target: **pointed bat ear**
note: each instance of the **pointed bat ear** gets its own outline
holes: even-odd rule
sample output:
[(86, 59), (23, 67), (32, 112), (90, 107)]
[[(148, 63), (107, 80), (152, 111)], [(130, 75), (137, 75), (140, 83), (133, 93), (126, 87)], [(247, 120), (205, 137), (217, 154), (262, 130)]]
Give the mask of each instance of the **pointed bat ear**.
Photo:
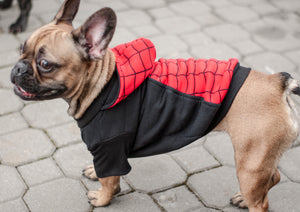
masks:
[(65, 1), (57, 13), (53, 20), (56, 24), (62, 23), (66, 23), (67, 24), (72, 25), (72, 21), (73, 21), (76, 15), (80, 4), (80, 0), (65, 0)]
[(87, 59), (99, 60), (103, 58), (106, 52), (108, 46), (113, 36), (115, 29), (117, 20), (115, 12), (110, 8), (103, 8), (95, 13), (80, 27), (72, 32), (73, 33), (73, 37), (76, 43), (79, 44), (79, 47), (84, 54)]

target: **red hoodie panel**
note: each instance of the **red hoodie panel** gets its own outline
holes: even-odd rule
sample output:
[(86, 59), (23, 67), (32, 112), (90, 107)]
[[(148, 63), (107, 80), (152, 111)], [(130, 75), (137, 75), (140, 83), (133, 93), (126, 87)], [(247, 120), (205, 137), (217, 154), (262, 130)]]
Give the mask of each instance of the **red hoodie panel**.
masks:
[(160, 59), (156, 64), (155, 68), (150, 76), (152, 78), (183, 93), (190, 95), (204, 98), (205, 101), (217, 104), (220, 104), (224, 98), (228, 90), (233, 73), (233, 71), (238, 62), (238, 59), (231, 59), (228, 61), (220, 61), (213, 59), (206, 60), (204, 59), (200, 59), (196, 60), (191, 58), (187, 60), (181, 59)]
[(149, 77), (165, 85), (173, 88), (180, 92), (190, 95), (204, 98), (205, 101), (216, 104), (220, 104), (226, 95), (232, 78), (234, 69), (238, 63), (238, 59), (231, 59), (228, 61), (221, 61), (214, 59), (195, 59), (191, 58), (186, 60), (184, 59), (161, 59), (155, 63), (156, 51), (152, 41), (142, 38), (141, 38), (128, 43), (119, 45), (112, 49), (116, 57), (116, 64), (120, 80), (120, 91), (117, 99), (111, 107), (112, 107), (124, 99), (130, 94)]

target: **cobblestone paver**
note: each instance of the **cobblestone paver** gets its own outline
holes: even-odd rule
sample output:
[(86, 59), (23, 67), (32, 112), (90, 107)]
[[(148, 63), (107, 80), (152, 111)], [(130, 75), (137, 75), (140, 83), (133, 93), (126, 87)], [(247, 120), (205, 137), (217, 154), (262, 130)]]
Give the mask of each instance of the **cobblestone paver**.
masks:
[[(33, 0), (33, 7), (26, 32), (15, 35), (8, 33), (8, 27), (19, 13), (16, 0), (13, 7), (0, 13), (0, 198), (0, 212), (68, 211), (89, 212), (115, 211), (131, 212), (178, 211), (209, 212), (216, 211), (233, 212), (248, 211), (232, 207), (229, 203), (229, 197), (239, 190), (238, 181), (235, 174), (234, 153), (229, 136), (222, 134), (209, 135), (183, 149), (164, 155), (130, 160), (132, 167), (131, 173), (121, 179), (121, 193), (112, 200), (112, 204), (104, 208), (94, 208), (89, 205), (86, 195), (87, 190), (96, 190), (101, 187), (99, 181), (91, 181), (81, 176), (81, 170), (86, 166), (92, 164), (92, 157), (81, 140), (80, 131), (73, 120), (67, 114), (68, 105), (62, 100), (54, 100), (42, 102), (24, 102), (14, 95), (10, 81), (10, 70), (18, 58), (18, 50), (20, 43), (27, 39), (33, 30), (49, 22), (54, 16), (63, 0)], [(148, 0), (84, 0), (81, 5), (73, 26), (78, 27), (95, 11), (105, 6), (113, 7), (118, 17), (118, 25), (111, 46), (130, 41), (139, 37), (147, 37), (153, 41), (157, 49), (157, 58), (198, 57), (224, 59), (237, 57), (243, 66), (249, 66), (269, 74), (284, 71), (291, 72), (295, 78), (300, 78), (300, 0)], [(279, 164), (279, 169), (282, 176), (280, 184), (271, 189), (269, 195), (271, 212), (298, 212), (300, 207), (300, 138), (296, 143), (284, 155)], [(300, 112), (300, 98), (295, 101)]]

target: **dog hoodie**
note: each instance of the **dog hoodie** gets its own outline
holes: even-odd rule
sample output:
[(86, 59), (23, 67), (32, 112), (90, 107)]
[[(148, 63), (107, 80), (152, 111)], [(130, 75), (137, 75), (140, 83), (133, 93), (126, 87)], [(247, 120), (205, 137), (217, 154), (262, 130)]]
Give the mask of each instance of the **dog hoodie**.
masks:
[(204, 136), (216, 127), (220, 121), (224, 118), (240, 88), (249, 74), (250, 69), (241, 67), (237, 59), (231, 59), (224, 61), (213, 59), (160, 59), (156, 61), (156, 51), (152, 42), (144, 38), (140, 38), (129, 43), (121, 44), (112, 49), (116, 58), (116, 70), (112, 78), (82, 117), (76, 121), (81, 130), (83, 140), (94, 157), (94, 164), (97, 176), (101, 178), (111, 176), (120, 176), (129, 173), (131, 168), (128, 162), (128, 158), (149, 156), (169, 152), (180, 148)]

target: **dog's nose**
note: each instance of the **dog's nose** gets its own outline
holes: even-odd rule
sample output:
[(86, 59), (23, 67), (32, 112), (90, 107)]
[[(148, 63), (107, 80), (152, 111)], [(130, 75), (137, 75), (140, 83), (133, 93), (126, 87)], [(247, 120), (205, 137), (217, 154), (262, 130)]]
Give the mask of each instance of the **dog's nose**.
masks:
[(31, 64), (27, 61), (19, 61), (13, 68), (11, 72), (11, 82), (15, 83), (16, 78), (19, 78), (24, 76), (25, 75), (33, 75), (33, 70)]
[(13, 75), (18, 76), (20, 76), (28, 72), (28, 64), (22, 61), (20, 61), (13, 67), (12, 71)]

